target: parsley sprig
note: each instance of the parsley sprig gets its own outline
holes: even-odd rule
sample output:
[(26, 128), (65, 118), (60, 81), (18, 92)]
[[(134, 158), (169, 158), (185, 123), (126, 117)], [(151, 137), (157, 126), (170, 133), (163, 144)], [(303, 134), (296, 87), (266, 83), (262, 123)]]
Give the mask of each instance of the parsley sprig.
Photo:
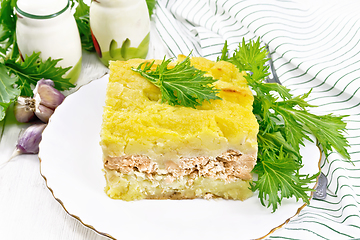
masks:
[(315, 180), (317, 176), (302, 175), (298, 172), (302, 166), (302, 158), (299, 151), (305, 140), (312, 141), (308, 134), (314, 135), (322, 148), (326, 158), (334, 149), (349, 161), (350, 156), (347, 150), (348, 142), (344, 135), (346, 129), (345, 116), (336, 116), (332, 114), (322, 115), (311, 114), (308, 109), (316, 107), (305, 102), (312, 90), (300, 96), (293, 96), (287, 87), (274, 83), (265, 83), (264, 79), (268, 76), (267, 53), (265, 47), (261, 47), (259, 38), (256, 42), (251, 40), (247, 43), (243, 40), (230, 58), (228, 54), (227, 44), (225, 44), (221, 56), (218, 60), (228, 61), (236, 65), (239, 70), (247, 72), (245, 77), (255, 93), (254, 98), (253, 111), (259, 123), (258, 146), (258, 160), (253, 172), (258, 174), (258, 180), (253, 182), (251, 188), (254, 191), (258, 190), (260, 202), (268, 207), (272, 206), (274, 212), (281, 203), (282, 199), (294, 197), (309, 203), (308, 193), (313, 190), (306, 186)]
[(217, 89), (212, 85), (217, 80), (209, 76), (205, 76), (206, 72), (195, 68), (191, 64), (189, 56), (188, 56), (181, 62), (172, 67), (167, 66), (173, 61), (170, 59), (164, 60), (158, 65), (154, 71), (151, 70), (155, 62), (143, 62), (136, 68), (132, 68), (132, 70), (139, 73), (160, 89), (161, 92), (162, 102), (166, 102), (170, 105), (174, 106), (178, 105), (195, 108), (197, 106), (201, 105), (205, 101), (220, 99), (222, 99), (216, 95), (221, 91)]

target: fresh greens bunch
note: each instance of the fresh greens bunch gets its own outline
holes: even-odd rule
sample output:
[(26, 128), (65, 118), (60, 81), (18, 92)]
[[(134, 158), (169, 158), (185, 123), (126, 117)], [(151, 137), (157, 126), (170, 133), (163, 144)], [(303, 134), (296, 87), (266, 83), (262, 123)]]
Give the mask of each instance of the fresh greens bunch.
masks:
[(310, 113), (307, 109), (316, 107), (305, 102), (311, 91), (300, 96), (294, 96), (290, 93), (290, 89), (276, 83), (264, 83), (265, 78), (269, 75), (268, 71), (267, 58), (268, 53), (265, 47), (260, 47), (260, 40), (254, 41), (250, 40), (247, 44), (244, 39), (230, 58), (228, 54), (228, 48), (226, 42), (219, 60), (231, 62), (242, 72), (246, 72), (245, 78), (255, 93), (254, 97), (253, 112), (259, 122), (258, 145), (258, 160), (253, 172), (258, 174), (258, 180), (253, 182), (252, 191), (258, 190), (261, 203), (268, 207), (272, 206), (273, 212), (277, 209), (283, 198), (295, 197), (309, 204), (309, 197), (307, 193), (313, 190), (305, 186), (314, 180), (317, 176), (302, 175), (298, 172), (303, 165), (299, 147), (304, 144), (304, 140), (312, 141), (308, 134), (313, 134), (322, 148), (326, 158), (334, 148), (339, 153), (346, 159), (351, 159), (347, 151), (348, 143), (344, 135), (346, 128), (346, 124), (342, 119), (347, 116), (317, 115)]

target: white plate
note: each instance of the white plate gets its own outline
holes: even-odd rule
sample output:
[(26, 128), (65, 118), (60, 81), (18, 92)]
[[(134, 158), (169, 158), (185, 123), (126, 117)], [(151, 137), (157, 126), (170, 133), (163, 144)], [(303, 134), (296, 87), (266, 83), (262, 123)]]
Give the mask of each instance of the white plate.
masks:
[[(303, 202), (297, 202), (293, 199), (284, 201), (280, 207), (275, 213), (261, 205), (256, 194), (244, 202), (228, 200), (144, 200), (128, 202), (110, 199), (104, 192), (105, 182), (102, 170), (103, 166), (101, 149), (99, 145), (103, 106), (105, 101), (105, 93), (109, 75), (105, 76), (84, 86), (69, 96), (65, 100), (56, 110), (43, 134), (43, 139), (40, 145), (41, 173), (46, 180), (48, 188), (52, 191), (54, 196), (62, 205), (67, 212), (78, 219), (85, 225), (93, 229), (99, 233), (119, 239), (173, 239), (247, 239), (262, 238), (275, 228), (281, 225), (288, 219), (296, 215), (299, 208), (303, 206)], [(320, 154), (315, 144), (307, 144), (302, 152), (304, 164), (303, 172), (311, 174), (317, 173)]]

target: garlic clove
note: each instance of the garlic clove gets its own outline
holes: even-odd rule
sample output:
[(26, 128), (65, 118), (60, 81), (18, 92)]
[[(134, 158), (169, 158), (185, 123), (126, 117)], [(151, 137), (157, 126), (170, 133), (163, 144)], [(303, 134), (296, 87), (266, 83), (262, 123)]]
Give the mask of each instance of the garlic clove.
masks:
[(34, 154), (39, 152), (39, 144), (42, 138), (42, 133), (46, 126), (46, 124), (42, 123), (37, 123), (39, 124), (34, 124), (30, 126), (23, 132), (22, 133), (19, 138), (16, 147), (18, 152), (22, 154), (26, 153), (30, 153)]
[(47, 80), (41, 79), (43, 80), (39, 80), (34, 91), (34, 99), (36, 99), (37, 103), (37, 104), (41, 104), (49, 108), (54, 109), (62, 103), (65, 98), (65, 96), (59, 91), (53, 87), (53, 81), (51, 80)]
[(45, 123), (48, 123), (49, 119), (54, 112), (54, 110), (45, 106), (41, 104), (40, 104), (36, 106), (35, 114), (39, 119)]
[(34, 117), (35, 113), (34, 114), (35, 108), (35, 100), (33, 99), (32, 98), (19, 96), (17, 100), (17, 102), (15, 102), (14, 109), (14, 114), (17, 121), (23, 123), (31, 121)]
[(34, 95), (36, 94), (38, 90), (38, 86), (45, 84), (50, 86), (54, 87), (55, 85), (53, 81), (49, 79), (42, 79), (38, 81), (34, 90), (33, 91)]

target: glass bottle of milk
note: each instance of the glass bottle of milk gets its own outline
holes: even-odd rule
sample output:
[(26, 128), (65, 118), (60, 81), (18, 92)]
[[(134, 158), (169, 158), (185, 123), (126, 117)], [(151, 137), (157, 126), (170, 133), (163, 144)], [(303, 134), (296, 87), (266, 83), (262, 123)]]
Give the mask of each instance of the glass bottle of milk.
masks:
[(145, 0), (92, 0), (90, 7), (90, 25), (94, 44), (101, 61), (107, 66), (108, 66), (110, 60), (126, 60), (134, 58), (145, 58), (148, 52), (150, 35), (150, 19), (146, 2)]
[(16, 14), (18, 15), (16, 26), (16, 36), (19, 50), (22, 57), (31, 55), (35, 52), (40, 52), (40, 58), (44, 60), (49, 58), (54, 59), (63, 59), (58, 62), (57, 67), (62, 67), (64, 68), (71, 67), (64, 77), (70, 78), (70, 82), (75, 83), (79, 76), (81, 71), (82, 53), (80, 35), (74, 18), (70, 10), (70, 4), (69, 0), (18, 0), (15, 7)]

